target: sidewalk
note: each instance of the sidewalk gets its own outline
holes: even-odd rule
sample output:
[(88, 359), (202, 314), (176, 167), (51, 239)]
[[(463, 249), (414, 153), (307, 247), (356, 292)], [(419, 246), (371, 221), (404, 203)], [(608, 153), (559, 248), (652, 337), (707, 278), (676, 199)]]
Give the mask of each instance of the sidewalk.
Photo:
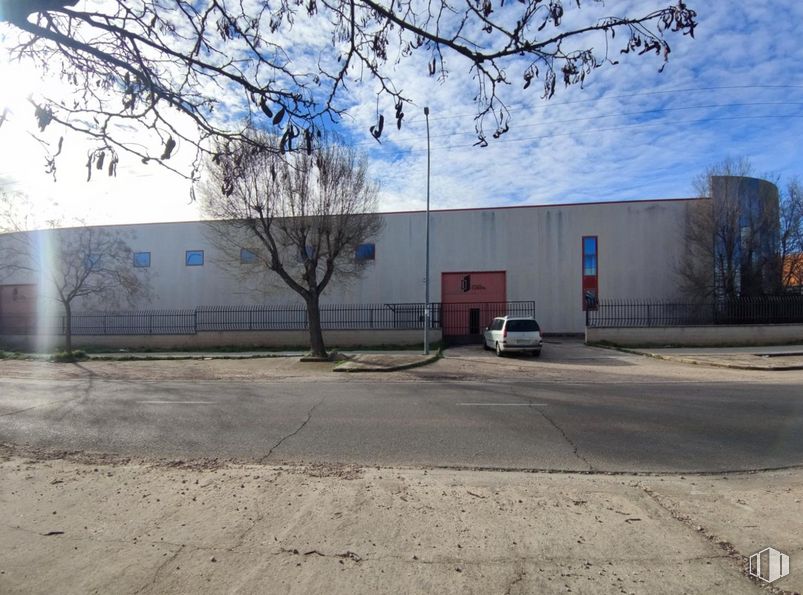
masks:
[(628, 348), (623, 350), (656, 358), (677, 361), (683, 363), (714, 366), (737, 369), (778, 371), (789, 370), (803, 370), (803, 346), (797, 345), (787, 346), (744, 347), (700, 348)]
[[(436, 351), (425, 356), (420, 350), (376, 351), (367, 350), (353, 351), (349, 350), (343, 351), (338, 350), (337, 354), (346, 358), (333, 362), (334, 372), (388, 372), (408, 369), (428, 364), (437, 360), (439, 356)], [(115, 352), (89, 353), (88, 358), (95, 360), (133, 361), (148, 360), (197, 360), (230, 359), (284, 358), (302, 358), (306, 353), (301, 351), (267, 351), (209, 352), (153, 352), (117, 351)]]
[(404, 370), (426, 365), (435, 361), (441, 356), (436, 352), (425, 355), (419, 352), (400, 352), (396, 353), (384, 352), (373, 352), (351, 353), (345, 352), (349, 359), (339, 364), (334, 368), (334, 372), (386, 372)]
[(0, 461), (0, 500), (2, 504), (0, 542), (0, 593), (226, 593), (541, 593), (770, 593), (745, 575), (745, 557), (769, 545), (790, 556), (792, 573), (773, 586), (793, 592), (803, 590), (803, 472), (796, 470), (725, 476), (621, 476), (363, 468), (342, 465), (274, 466), (227, 466), (214, 463), (172, 464), (35, 461), (12, 457)]

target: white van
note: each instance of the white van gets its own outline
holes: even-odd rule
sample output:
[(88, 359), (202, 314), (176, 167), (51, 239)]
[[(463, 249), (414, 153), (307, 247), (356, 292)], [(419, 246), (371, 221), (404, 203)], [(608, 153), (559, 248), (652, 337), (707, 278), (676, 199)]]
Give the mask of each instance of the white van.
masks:
[(507, 316), (494, 319), (483, 333), (483, 348), (487, 350), (494, 349), (499, 357), (506, 353), (513, 352), (531, 352), (534, 357), (540, 356), (542, 345), (542, 339), (537, 321), (531, 317), (512, 317)]

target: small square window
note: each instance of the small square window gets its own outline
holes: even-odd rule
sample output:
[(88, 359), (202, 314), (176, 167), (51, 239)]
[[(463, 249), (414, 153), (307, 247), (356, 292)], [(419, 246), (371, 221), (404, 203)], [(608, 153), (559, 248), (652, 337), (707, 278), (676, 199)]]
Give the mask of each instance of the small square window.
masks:
[(98, 268), (100, 264), (101, 259), (101, 255), (88, 254), (85, 258), (84, 263), (85, 268), (91, 270)]
[(375, 260), (375, 252), (376, 252), (374, 243), (365, 243), (357, 246), (355, 250), (355, 261), (361, 262)]
[(139, 268), (147, 268), (151, 266), (151, 252), (135, 252), (133, 255), (133, 263), (134, 267)]
[(306, 245), (304, 250), (299, 249), (298, 258), (299, 262), (304, 262), (308, 260), (314, 260), (316, 257), (316, 248), (311, 245)]
[(185, 254), (185, 266), (204, 266), (204, 250), (188, 250)]
[(256, 262), (257, 258), (256, 254), (252, 251), (245, 248), (241, 248), (240, 253), (240, 264), (252, 264)]

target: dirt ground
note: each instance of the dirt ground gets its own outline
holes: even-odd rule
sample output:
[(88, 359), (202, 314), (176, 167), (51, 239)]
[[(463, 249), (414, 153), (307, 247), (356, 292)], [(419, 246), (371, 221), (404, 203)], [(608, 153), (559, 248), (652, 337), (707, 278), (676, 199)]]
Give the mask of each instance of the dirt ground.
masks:
[(803, 589), (803, 577), (794, 562), (803, 558), (803, 474), (797, 470), (754, 475), (667, 477), (601, 476), (319, 466), (284, 467), (134, 462), (33, 460), (7, 454), (0, 463), (0, 524), (0, 593), (398, 593), (530, 593), (553, 592), (606, 593), (759, 593), (758, 583), (745, 575), (745, 556), (770, 544), (791, 556), (793, 573), (775, 584), (790, 591)]

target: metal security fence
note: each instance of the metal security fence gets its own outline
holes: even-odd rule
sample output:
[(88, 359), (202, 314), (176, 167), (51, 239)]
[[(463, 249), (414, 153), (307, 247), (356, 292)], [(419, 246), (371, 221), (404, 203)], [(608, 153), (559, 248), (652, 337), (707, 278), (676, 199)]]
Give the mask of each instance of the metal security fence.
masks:
[[(76, 313), (71, 316), (72, 334), (76, 336), (109, 335), (192, 335), (199, 332), (231, 331), (303, 330), (308, 328), (308, 316), (305, 304), (285, 305), (215, 306), (190, 309), (97, 313)], [(426, 310), (424, 303), (388, 303), (352, 305), (320, 305), (321, 326), (325, 330), (368, 330), (423, 329)], [(480, 324), (488, 317), (506, 314), (531, 316), (534, 312), (534, 302), (510, 302), (489, 304), (431, 304), (431, 329), (469, 327), (469, 323), (477, 318), (476, 312), (480, 312)], [(0, 335), (29, 335), (42, 334), (63, 335), (66, 329), (65, 316), (52, 315), (39, 317), (33, 315), (19, 316), (0, 316)]]
[(196, 309), (196, 331), (226, 331), (259, 330), (289, 330), (306, 328), (307, 320), (306, 308), (302, 305), (285, 305), (283, 306), (210, 307)]
[(725, 324), (734, 325), (803, 323), (803, 296), (768, 296), (708, 302), (683, 303), (679, 302), (631, 300), (601, 300), (596, 311), (587, 311), (587, 326), (597, 328), (618, 328), (680, 326), (695, 326)]
[(146, 335), (157, 334), (164, 335), (191, 334), (195, 332), (194, 312), (190, 310), (161, 310), (159, 311), (131, 312), (108, 314), (83, 314), (73, 317), (72, 324), (72, 332), (76, 335)]
[[(308, 315), (306, 305), (302, 304), (293, 305), (267, 305), (219, 307), (205, 307), (197, 309), (197, 331), (292, 330), (300, 330), (308, 328)], [(423, 329), (424, 311), (424, 303), (396, 304), (330, 305), (320, 305), (321, 326), (325, 330), (340, 330)]]
[[(191, 309), (184, 310), (157, 310), (107, 313), (76, 313), (71, 316), (71, 328), (73, 336), (106, 335), (177, 335), (196, 334), (196, 311)], [(36, 316), (0, 316), (0, 334), (11, 335), (63, 335), (66, 330), (66, 317), (62, 315)]]

